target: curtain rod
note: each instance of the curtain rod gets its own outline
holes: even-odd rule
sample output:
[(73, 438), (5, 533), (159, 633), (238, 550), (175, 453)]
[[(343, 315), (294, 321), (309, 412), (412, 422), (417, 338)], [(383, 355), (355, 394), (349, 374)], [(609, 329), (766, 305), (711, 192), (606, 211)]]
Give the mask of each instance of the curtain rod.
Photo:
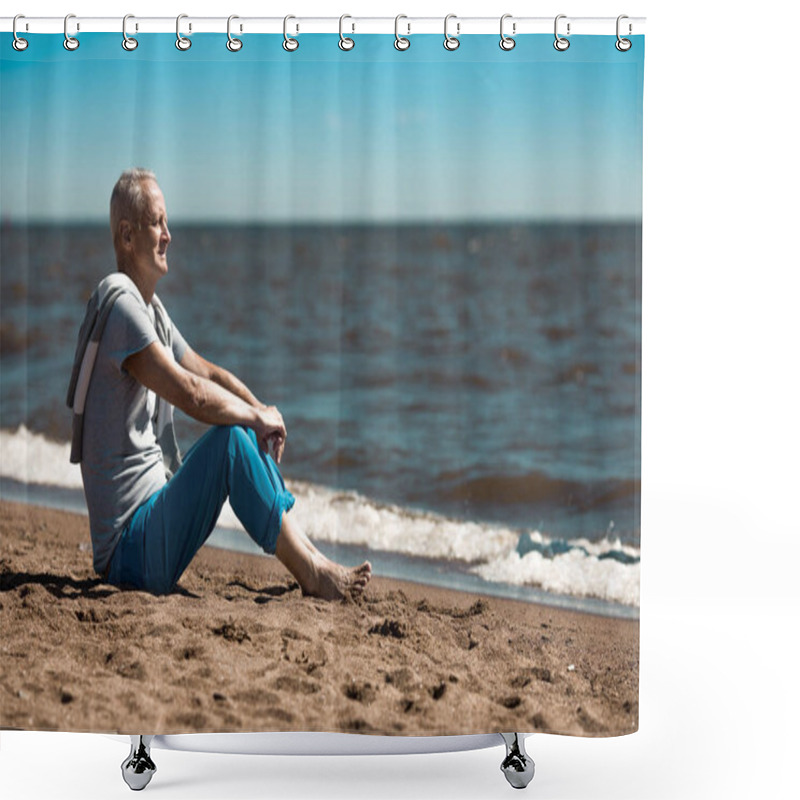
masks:
[[(352, 17), (347, 15), (341, 23), (344, 34), (394, 34), (397, 23), (399, 35), (430, 34), (444, 34), (445, 20), (440, 17), (402, 17), (396, 22), (394, 17)], [(617, 18), (559, 16), (558, 25), (559, 35), (615, 35), (617, 31)], [(505, 15), (503, 26), (506, 35), (554, 34), (556, 17), (516, 17)], [(451, 14), (448, 24), (449, 35), (462, 35), (500, 33), (500, 17), (460, 17)], [(68, 25), (70, 36), (85, 33), (122, 32), (122, 17), (85, 17), (70, 14)], [(243, 17), (233, 19), (231, 30), (237, 34), (284, 34), (284, 17)], [(293, 36), (306, 33), (340, 33), (340, 17), (307, 17), (297, 16), (288, 20), (288, 32)], [(150, 33), (175, 33), (177, 21), (175, 17), (141, 17), (129, 16), (126, 26), (127, 35)], [(229, 17), (203, 17), (182, 15), (180, 26), (182, 36), (198, 33), (227, 33)], [(21, 17), (17, 21), (17, 34), (65, 33), (65, 17)], [(625, 17), (621, 22), (620, 34), (624, 36), (643, 34), (646, 20), (642, 17)], [(14, 17), (0, 17), (0, 32), (13, 31)]]

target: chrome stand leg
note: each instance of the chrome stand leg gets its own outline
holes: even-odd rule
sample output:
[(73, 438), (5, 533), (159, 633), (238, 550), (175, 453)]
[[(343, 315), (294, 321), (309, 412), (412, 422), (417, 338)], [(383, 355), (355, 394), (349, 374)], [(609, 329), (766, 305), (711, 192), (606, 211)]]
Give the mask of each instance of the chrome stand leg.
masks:
[(149, 783), (157, 768), (150, 756), (150, 746), (153, 735), (130, 735), (131, 743), (131, 750), (129, 755), (121, 765), (123, 779), (132, 790), (139, 791), (145, 788)]
[(525, 750), (523, 735), (516, 733), (503, 733), (502, 736), (506, 746), (506, 756), (501, 765), (501, 769), (510, 785), (517, 789), (524, 789), (534, 777), (535, 767), (533, 760), (528, 756)]

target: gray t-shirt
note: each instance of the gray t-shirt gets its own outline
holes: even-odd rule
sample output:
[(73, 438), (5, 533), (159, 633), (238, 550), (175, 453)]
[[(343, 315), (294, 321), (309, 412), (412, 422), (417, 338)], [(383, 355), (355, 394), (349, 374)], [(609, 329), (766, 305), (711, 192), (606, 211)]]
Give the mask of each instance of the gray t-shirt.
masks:
[[(154, 421), (156, 397), (121, 367), (127, 357), (158, 341), (152, 307), (146, 306), (140, 297), (126, 291), (114, 302), (102, 334), (87, 396), (84, 414), (83, 451), (81, 466), (85, 496), (89, 512), (95, 571), (104, 574), (123, 530), (136, 509), (167, 482), (161, 449), (157, 442)], [(172, 353), (178, 363), (183, 357), (187, 344), (173, 323), (168, 320), (172, 330)]]

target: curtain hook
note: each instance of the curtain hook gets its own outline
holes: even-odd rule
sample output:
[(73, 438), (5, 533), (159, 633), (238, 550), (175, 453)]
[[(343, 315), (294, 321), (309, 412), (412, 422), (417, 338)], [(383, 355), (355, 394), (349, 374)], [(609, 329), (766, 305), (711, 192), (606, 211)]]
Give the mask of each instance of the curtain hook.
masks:
[(20, 52), (25, 50), (29, 44), (27, 40), (18, 36), (17, 31), (17, 20), (27, 18), (23, 15), (19, 14), (14, 17), (12, 25), (13, 40), (12, 45), (14, 49)]
[[(64, 22), (64, 41), (63, 45), (66, 50), (73, 51), (79, 47), (79, 43), (78, 39), (69, 35), (68, 30), (68, 21), (72, 18), (76, 18), (76, 14), (66, 14)], [(76, 30), (80, 29), (78, 24)]]
[(448, 32), (448, 24), (450, 19), (457, 18), (457, 15), (453, 14), (449, 14), (445, 17), (444, 24), (444, 46), (446, 50), (453, 51), (459, 48), (460, 42), (457, 37), (460, 29), (460, 23), (457, 23), (457, 31), (456, 36), (450, 36)]
[[(513, 49), (516, 43), (514, 38), (511, 36), (506, 36), (504, 32), (504, 23), (506, 19), (512, 18), (512, 14), (504, 14), (500, 20), (500, 40), (499, 47), (505, 51), (509, 51)], [(512, 31), (515, 33), (516, 29), (515, 23), (513, 23)]]
[[(624, 19), (629, 19), (628, 15), (621, 15), (617, 18), (616, 27), (616, 31), (617, 41), (614, 46), (621, 52), (625, 52), (631, 49), (632, 45), (631, 40), (620, 36), (620, 22)], [(632, 26), (629, 22), (629, 36), (632, 31)]]
[(180, 31), (180, 25), (181, 19), (189, 18), (187, 14), (178, 14), (176, 21), (176, 48), (183, 52), (187, 50), (191, 47), (192, 41), (186, 37), (183, 37)]
[[(567, 18), (567, 15), (561, 14), (556, 16), (554, 26), (555, 39), (554, 44), (555, 49), (561, 52), (566, 51), (570, 45), (569, 39), (559, 36), (558, 28), (559, 20)], [(570, 24), (568, 21), (567, 26), (567, 35), (570, 35)]]
[[(395, 19), (395, 39), (394, 46), (399, 51), (404, 51), (408, 49), (411, 43), (409, 38), (399, 36), (399, 19), (407, 19), (406, 15), (400, 14)], [(407, 22), (408, 34), (410, 34), (410, 24)]]
[(291, 19), (296, 19), (296, 17), (292, 15), (287, 15), (284, 19), (283, 29), (284, 41), (282, 47), (288, 52), (293, 52), (299, 48), (299, 40), (288, 35), (287, 28), (288, 21)]
[(133, 14), (128, 14), (123, 17), (122, 28), (122, 33), (123, 37), (122, 44), (123, 49), (129, 52), (135, 50), (138, 46), (138, 39), (127, 36), (127, 30), (126, 28), (128, 19), (135, 18)]
[(232, 15), (228, 17), (227, 28), (227, 36), (228, 40), (226, 44), (227, 49), (232, 52), (237, 52), (242, 49), (243, 44), (242, 40), (232, 36), (231, 31), (231, 21), (240, 18), (236, 15)]
[(345, 19), (352, 19), (351, 15), (345, 14), (340, 17), (339, 24), (339, 47), (344, 51), (352, 50), (355, 44), (354, 39), (343, 36), (343, 23)]

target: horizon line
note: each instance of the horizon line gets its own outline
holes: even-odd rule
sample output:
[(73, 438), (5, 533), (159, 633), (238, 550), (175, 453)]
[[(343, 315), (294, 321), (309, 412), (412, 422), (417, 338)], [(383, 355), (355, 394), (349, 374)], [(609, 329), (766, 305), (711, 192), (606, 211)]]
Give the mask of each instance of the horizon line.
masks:
[[(361, 226), (384, 227), (389, 226), (404, 227), (442, 225), (502, 225), (547, 224), (642, 224), (642, 214), (625, 216), (587, 216), (485, 217), (457, 217), (393, 219), (372, 219), (354, 218), (332, 219), (327, 218), (291, 219), (263, 219), (241, 220), (214, 218), (194, 218), (184, 221), (171, 219), (169, 227), (178, 228), (210, 226), (215, 227), (311, 227)], [(93, 217), (84, 219), (4, 217), (0, 217), (0, 227), (46, 226), (81, 227), (109, 226), (108, 218)]]

